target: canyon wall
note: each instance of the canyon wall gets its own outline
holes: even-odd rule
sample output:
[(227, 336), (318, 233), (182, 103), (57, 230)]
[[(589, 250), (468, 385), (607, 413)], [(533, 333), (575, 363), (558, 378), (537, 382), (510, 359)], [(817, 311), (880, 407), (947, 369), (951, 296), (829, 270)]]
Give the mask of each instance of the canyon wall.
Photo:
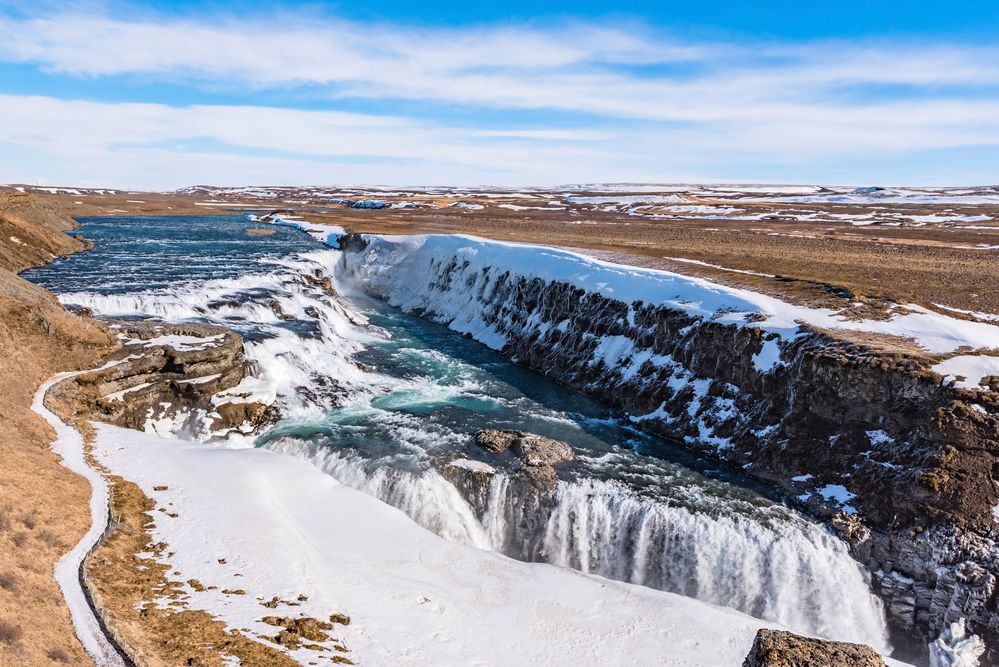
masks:
[(346, 236), (344, 270), (375, 295), (469, 335), (565, 385), (601, 399), (627, 412), (639, 427), (684, 443), (687, 447), (740, 467), (832, 524), (871, 573), (873, 589), (885, 600), (890, 623), (898, 634), (922, 642), (935, 637), (946, 624), (963, 617), (994, 651), (999, 645), (996, 580), (999, 575), (999, 492), (999, 378), (984, 379), (991, 389), (962, 388), (931, 370), (934, 359), (886, 331), (840, 331), (796, 322), (773, 327), (774, 316), (739, 316), (721, 300), (719, 308), (704, 308), (717, 295), (709, 284), (660, 303), (640, 298), (642, 291), (599, 282), (593, 290), (579, 285), (594, 280), (585, 261), (573, 280), (533, 269), (531, 258), (503, 251), (490, 258), (481, 242), (429, 248), (376, 237)]

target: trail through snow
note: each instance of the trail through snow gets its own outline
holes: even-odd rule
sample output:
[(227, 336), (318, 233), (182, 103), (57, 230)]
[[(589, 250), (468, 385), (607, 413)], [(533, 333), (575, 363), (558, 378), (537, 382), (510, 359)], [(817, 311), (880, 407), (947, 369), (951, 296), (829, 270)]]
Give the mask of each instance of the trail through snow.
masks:
[(76, 633), (87, 652), (98, 667), (125, 667), (125, 662), (106, 636), (100, 623), (90, 606), (80, 578), (80, 569), (84, 559), (100, 538), (108, 523), (108, 486), (102, 475), (87, 464), (84, 457), (84, 444), (81, 434), (65, 423), (45, 406), (44, 401), (47, 391), (57, 383), (90, 370), (59, 373), (42, 384), (34, 395), (32, 409), (46, 420), (56, 432), (56, 438), (51, 447), (61, 458), (64, 466), (87, 479), (92, 489), (89, 505), (92, 525), (83, 537), (56, 565), (54, 575), (69, 608)]

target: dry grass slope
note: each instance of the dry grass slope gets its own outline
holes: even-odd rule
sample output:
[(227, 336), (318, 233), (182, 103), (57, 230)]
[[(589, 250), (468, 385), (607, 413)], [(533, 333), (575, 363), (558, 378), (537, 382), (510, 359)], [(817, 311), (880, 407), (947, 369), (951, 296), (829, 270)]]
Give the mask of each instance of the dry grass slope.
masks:
[(29, 409), (37, 385), (56, 372), (91, 365), (115, 344), (99, 324), (67, 313), (50, 293), (27, 282), (12, 273), (49, 260), (53, 254), (79, 251), (84, 245), (62, 233), (74, 225), (47, 207), (34, 210), (25, 197), (1, 197), (0, 202), (0, 410), (0, 665), (86, 664), (88, 659), (74, 634), (69, 615), (52, 574), (55, 563), (83, 534), (89, 525), (89, 488), (85, 481), (61, 466), (49, 446), (54, 434), (44, 421)]

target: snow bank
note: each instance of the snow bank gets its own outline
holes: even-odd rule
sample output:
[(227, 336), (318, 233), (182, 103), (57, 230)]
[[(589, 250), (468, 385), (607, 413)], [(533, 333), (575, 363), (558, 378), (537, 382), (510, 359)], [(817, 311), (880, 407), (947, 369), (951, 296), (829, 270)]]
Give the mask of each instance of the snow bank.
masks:
[(294, 227), (304, 231), (317, 240), (332, 248), (339, 248), (339, 237), (347, 233), (343, 227), (309, 222), (296, 216), (277, 214), (271, 214), (260, 216), (249, 214), (246, 218), (253, 222), (257, 222)]
[(368, 245), (352, 263), (357, 274), (377, 292), (386, 296), (393, 305), (408, 309), (421, 309), (453, 319), (452, 328), (472, 335), (492, 347), (502, 347), (504, 340), (480, 322), (473, 289), (445, 291), (431, 289), (441, 267), (455, 260), (464, 265), (463, 275), (475, 273), (488, 276), (479, 290), (488, 293), (489, 283), (505, 272), (524, 277), (569, 283), (583, 290), (632, 304), (636, 301), (672, 307), (696, 317), (743, 326), (753, 326), (787, 339), (797, 336), (802, 325), (839, 330), (893, 335), (909, 338), (931, 353), (951, 353), (965, 346), (975, 349), (999, 347), (999, 325), (954, 319), (913, 304), (886, 320), (856, 320), (830, 309), (814, 308), (787, 303), (771, 296), (676, 273), (610, 263), (560, 249), (487, 240), (461, 235), (383, 236), (366, 235)]
[[(95, 456), (112, 471), (134, 481), (162, 507), (171, 502), (176, 519), (154, 511), (154, 539), (169, 543), (175, 579), (246, 590), (247, 595), (227, 596), (216, 590), (191, 592), (190, 606), (218, 615), (230, 626), (273, 635), (273, 629), (258, 620), (272, 612), (257, 601), (308, 595), (309, 599), (293, 611), (317, 617), (343, 612), (352, 618), (341, 634), (356, 663), (367, 665), (432, 664), (618, 664), (626, 649), (629, 664), (696, 665), (736, 665), (747, 655), (756, 631), (767, 624), (731, 610), (688, 598), (591, 576), (551, 565), (526, 563), (444, 540), (416, 525), (401, 512), (363, 493), (340, 484), (302, 460), (259, 449), (224, 449), (181, 442), (98, 424)], [(316, 656), (301, 648), (293, 656), (303, 662)]]
[(999, 356), (984, 356), (960, 355), (949, 359), (933, 366), (933, 371), (944, 376), (946, 381), (954, 381), (956, 387), (970, 389), (982, 389), (981, 383), (984, 378), (990, 376), (999, 376)]

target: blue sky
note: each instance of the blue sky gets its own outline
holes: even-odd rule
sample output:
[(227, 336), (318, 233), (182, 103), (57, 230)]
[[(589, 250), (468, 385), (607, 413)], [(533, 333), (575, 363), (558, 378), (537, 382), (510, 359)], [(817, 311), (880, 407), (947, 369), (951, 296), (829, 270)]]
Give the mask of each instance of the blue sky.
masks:
[(566, 2), (428, 2), (295, 3), (156, 1), (146, 3), (6, 0), (0, 6), (0, 181), (166, 189), (191, 184), (556, 184), (574, 182), (762, 182), (864, 184), (979, 184), (999, 181), (999, 3), (861, 2)]

